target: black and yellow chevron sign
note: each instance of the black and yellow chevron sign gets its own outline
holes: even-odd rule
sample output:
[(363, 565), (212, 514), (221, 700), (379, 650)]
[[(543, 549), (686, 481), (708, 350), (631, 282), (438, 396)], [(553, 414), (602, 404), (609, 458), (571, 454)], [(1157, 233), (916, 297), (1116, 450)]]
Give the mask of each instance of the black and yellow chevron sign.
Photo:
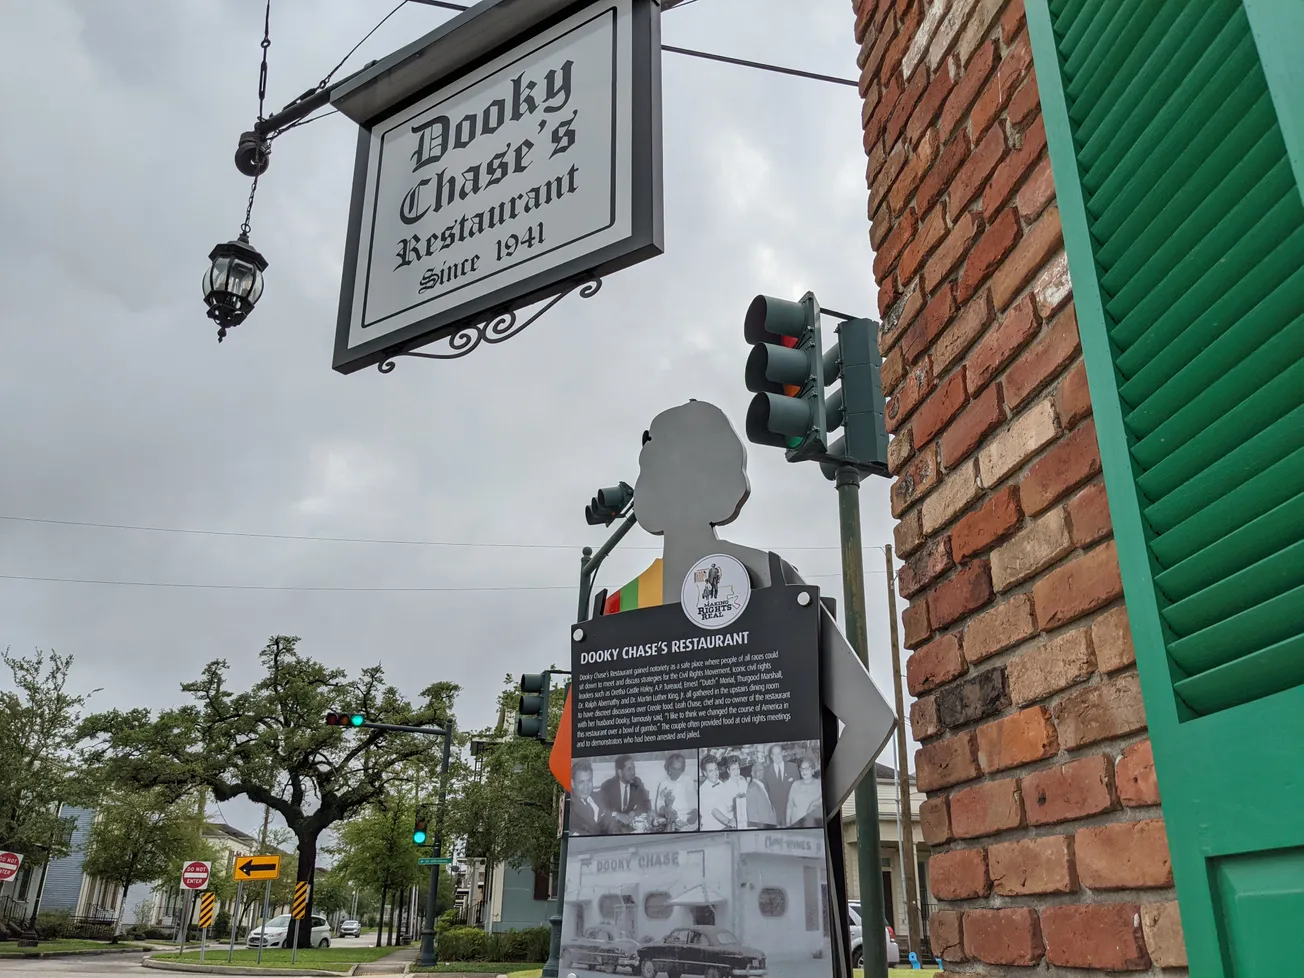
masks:
[(293, 919), (302, 919), (306, 916), (309, 893), (309, 885), (307, 881), (296, 883), (292, 912)]
[(201, 895), (198, 924), (200, 928), (208, 928), (212, 926), (214, 914), (216, 898), (212, 892), (207, 892)]

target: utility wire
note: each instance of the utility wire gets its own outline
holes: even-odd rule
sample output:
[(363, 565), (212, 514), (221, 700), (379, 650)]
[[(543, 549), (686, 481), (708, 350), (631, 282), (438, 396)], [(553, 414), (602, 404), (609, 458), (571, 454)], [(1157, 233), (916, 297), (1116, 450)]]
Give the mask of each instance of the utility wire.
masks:
[[(579, 551), (584, 544), (556, 544), (442, 541), (392, 538), (376, 538), (269, 533), (84, 521), (50, 519), (8, 515), (0, 515), (0, 520), (21, 523), (167, 533), (176, 533), (209, 536), (380, 545), (423, 546), (459, 548), (562, 550)], [(800, 551), (830, 551), (841, 550), (838, 546), (796, 546), (775, 548), (777, 552)], [(661, 551), (660, 546), (621, 546), (623, 551)], [(880, 546), (868, 544), (865, 549), (884, 549)]]
[[(545, 591), (572, 591), (577, 586), (573, 583), (560, 585), (446, 586), (288, 586), (118, 580), (0, 574), (0, 580), (30, 582), (135, 587), (210, 590), (323, 592), (455, 593)], [(810, 575), (809, 580), (835, 578), (841, 575)]]
[[(662, 51), (729, 64), (847, 86), (859, 87), (858, 81), (758, 62), (724, 56), (702, 51), (663, 44)], [(413, 0), (413, 2), (455, 10), (464, 11), (469, 8), (464, 5), (443, 0)], [(697, 0), (685, 0), (670, 9), (679, 9), (692, 3)]]

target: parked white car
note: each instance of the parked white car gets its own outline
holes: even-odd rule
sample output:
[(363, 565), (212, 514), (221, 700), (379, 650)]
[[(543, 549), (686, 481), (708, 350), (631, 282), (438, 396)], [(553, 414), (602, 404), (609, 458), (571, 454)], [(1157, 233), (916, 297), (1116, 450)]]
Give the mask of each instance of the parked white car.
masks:
[[(863, 968), (863, 932), (859, 901), (850, 901), (848, 905), (848, 915), (850, 927), (851, 951), (853, 968)], [(891, 927), (885, 923), (887, 964), (892, 967), (900, 963), (900, 949), (895, 940), (895, 936)]]
[[(293, 933), (293, 918), (288, 915), (280, 915), (267, 921), (265, 925), (252, 929), (246, 938), (246, 947), (251, 948), (281, 948), (288, 947)], [(311, 919), (312, 929), (312, 946), (322, 948), (330, 946), (330, 928), (324, 916), (314, 914)]]

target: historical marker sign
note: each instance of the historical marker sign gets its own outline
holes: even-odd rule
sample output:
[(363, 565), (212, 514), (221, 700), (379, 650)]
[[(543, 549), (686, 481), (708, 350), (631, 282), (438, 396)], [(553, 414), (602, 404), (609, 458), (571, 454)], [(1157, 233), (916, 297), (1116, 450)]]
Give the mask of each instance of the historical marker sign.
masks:
[(19, 872), (23, 858), (23, 854), (0, 850), (0, 882), (6, 882), (15, 878)]
[[(331, 100), (361, 123), (333, 366), (346, 373), (443, 337), (498, 313), (561, 292), (583, 277), (605, 274), (662, 252), (658, 6), (651, 0), (603, 0), (579, 5), (557, 23), (545, 20), (550, 3), (540, 2), (536, 17), (502, 12), (525, 4), (481, 3), (424, 46), (399, 52)], [(377, 95), (422, 57), (432, 66), (425, 89), (365, 120), (360, 114), (378, 109)], [(496, 54), (469, 70), (447, 71), (459, 41), (486, 46), (486, 34), (497, 38)]]
[(639, 974), (719, 973), (811, 978), (847, 978), (851, 957), (847, 942), (840, 806), (872, 763), (894, 726), (893, 712), (841, 634), (826, 602), (780, 556), (723, 540), (716, 530), (736, 518), (749, 492), (745, 451), (727, 418), (713, 405), (697, 400), (658, 414), (644, 436), (634, 509), (641, 527), (664, 538), (662, 558), (572, 631), (572, 684), (561, 727), (569, 741), (571, 799), (561, 949), (571, 961), (587, 960), (592, 948), (585, 931), (598, 923), (633, 946), (621, 962)]
[(181, 885), (183, 889), (198, 891), (208, 889), (211, 871), (211, 863), (203, 861), (189, 861), (183, 867), (181, 877)]
[(255, 855), (253, 856), (243, 856), (236, 859), (234, 869), (234, 878), (238, 881), (278, 879), (281, 855)]

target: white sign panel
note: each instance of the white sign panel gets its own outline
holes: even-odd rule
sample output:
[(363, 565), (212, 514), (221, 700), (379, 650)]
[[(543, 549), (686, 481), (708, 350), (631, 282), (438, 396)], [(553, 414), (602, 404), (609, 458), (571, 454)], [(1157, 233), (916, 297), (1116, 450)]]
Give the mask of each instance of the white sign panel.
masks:
[(585, 272), (611, 270), (660, 252), (659, 171), (647, 157), (659, 148), (659, 120), (643, 117), (658, 107), (650, 89), (649, 51), (635, 52), (650, 42), (652, 13), (635, 14), (648, 0), (606, 0), (589, 6), (374, 124), (363, 135), (350, 229), (335, 367), (347, 371), (451, 333), (471, 321), (560, 291)]

